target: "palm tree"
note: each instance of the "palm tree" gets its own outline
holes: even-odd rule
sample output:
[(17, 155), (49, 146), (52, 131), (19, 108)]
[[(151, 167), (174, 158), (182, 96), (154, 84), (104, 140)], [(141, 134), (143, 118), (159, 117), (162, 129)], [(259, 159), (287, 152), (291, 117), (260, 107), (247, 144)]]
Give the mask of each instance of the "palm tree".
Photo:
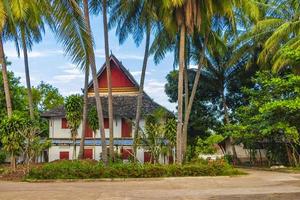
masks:
[[(97, 77), (96, 65), (94, 52), (93, 47), (90, 47), (87, 52), (88, 58), (90, 65), (92, 73), (94, 91), (95, 95), (97, 112), (98, 116), (100, 130), (102, 149), (102, 159), (105, 164), (108, 164), (107, 155), (107, 151), (105, 135), (104, 127), (103, 114), (102, 106), (100, 97), (99, 92), (99, 87)], [(88, 2), (87, 0), (83, 0), (84, 10), (84, 15), (86, 27), (89, 34), (89, 43), (92, 44), (93, 38), (92, 40), (92, 35), (90, 25)]]
[[(145, 34), (146, 38), (143, 62), (140, 80), (138, 97), (137, 98), (137, 103), (135, 123), (134, 134), (134, 138), (138, 137), (139, 127), (142, 109), (142, 102), (145, 78), (149, 54), (150, 38), (151, 32), (154, 28), (157, 18), (157, 2), (153, 0), (135, 0), (129, 3), (125, 0), (121, 0), (116, 2), (112, 7), (111, 12), (115, 14), (110, 16), (109, 25), (111, 27), (117, 25), (116, 33), (119, 37), (119, 42), (122, 44), (127, 38), (132, 33), (135, 43), (139, 46), (143, 39)], [(136, 158), (137, 146), (134, 144), (134, 154)]]
[[(85, 68), (85, 72), (84, 87), (84, 91), (83, 108), (82, 125), (82, 131), (80, 143), (80, 147), (78, 157), (79, 159), (83, 159), (84, 157), (84, 149), (85, 133), (88, 127), (87, 126), (88, 104), (88, 93), (89, 75), (89, 66), (88, 64)], [(96, 133), (96, 131), (93, 132)], [(95, 135), (94, 136), (95, 138)]]
[[(32, 93), (30, 77), (29, 69), (28, 56), (28, 50), (31, 50), (33, 43), (41, 41), (42, 37), (42, 32), (44, 32), (44, 23), (42, 17), (42, 11), (40, 6), (34, 1), (23, 2), (23, 0), (21, 4), (20, 0), (15, 0), (15, 2), (10, 2), (14, 8), (12, 14), (15, 22), (16, 28), (15, 35), (12, 35), (16, 42), (17, 52), (19, 52), (19, 48), (21, 47), (23, 51), (25, 71), (26, 82), (28, 97), (28, 102), (30, 115), (31, 119), (34, 119), (34, 110)], [(14, 6), (18, 4), (20, 6)], [(18, 42), (20, 39), (20, 43)]]
[(7, 72), (7, 68), (4, 50), (3, 45), (4, 29), (5, 26), (7, 21), (12, 19), (9, 5), (7, 0), (4, 0), (0, 2), (0, 63), (2, 71), (3, 80), (5, 97), (6, 103), (7, 113), (8, 117), (11, 117), (12, 115), (12, 108), (11, 97), (10, 93), (8, 77)]
[[(235, 21), (234, 8), (239, 8), (245, 11), (246, 14), (254, 18), (258, 16), (258, 7), (252, 2), (243, 0), (227, 1), (205, 1), (181, 0), (175, 1), (171, 0), (162, 2), (162, 21), (169, 30), (175, 27), (175, 32), (179, 31), (179, 44), (178, 51), (179, 61), (178, 94), (178, 105), (177, 142), (177, 162), (182, 163), (186, 149), (186, 131), (183, 132), (183, 127), (187, 127), (190, 112), (185, 112), (185, 120), (183, 120), (183, 79), (185, 66), (185, 53), (184, 49), (186, 48), (185, 42), (186, 34), (191, 36), (195, 33), (202, 33), (209, 32), (209, 29), (212, 17), (217, 15), (227, 17), (231, 24), (236, 28)], [(193, 85), (194, 89), (192, 92), (196, 90), (200, 76), (196, 76)], [(192, 107), (193, 102), (190, 96), (187, 108)], [(200, 71), (202, 65), (198, 64), (198, 71)], [(164, 54), (165, 49), (159, 51)], [(172, 21), (177, 22), (172, 25)], [(204, 37), (208, 37), (206, 33)], [(164, 45), (169, 48), (169, 45)]]
[(107, 77), (108, 97), (108, 104), (109, 124), (109, 151), (110, 159), (113, 160), (114, 160), (114, 145), (113, 122), (113, 108), (112, 89), (111, 76), (111, 72), (109, 50), (108, 28), (107, 19), (107, 1), (105, 0), (102, 1), (103, 17), (104, 36), (105, 48), (106, 67)]
[(244, 34), (240, 39), (242, 47), (248, 47), (248, 48), (241, 48), (246, 53), (247, 49), (250, 47), (254, 47), (259, 44), (261, 51), (257, 61), (267, 67), (272, 66), (273, 71), (277, 72), (284, 68), (289, 67), (299, 72), (299, 59), (298, 59), (292, 55), (299, 53), (300, 39), (299, 35), (300, 29), (300, 20), (299, 15), (300, 5), (298, 1), (294, 0), (281, 0), (277, 1), (273, 0), (268, 2), (268, 6), (264, 16), (256, 23), (252, 29)]

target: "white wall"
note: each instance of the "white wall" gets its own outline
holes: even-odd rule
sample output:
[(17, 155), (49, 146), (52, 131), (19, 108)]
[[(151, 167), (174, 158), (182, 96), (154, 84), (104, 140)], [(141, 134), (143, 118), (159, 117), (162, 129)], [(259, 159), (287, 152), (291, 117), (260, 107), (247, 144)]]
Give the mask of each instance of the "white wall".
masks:
[[(49, 120), (49, 138), (71, 138), (71, 134), (70, 129), (62, 129), (61, 126), (61, 118), (52, 118), (50, 119)], [(122, 119), (120, 118), (115, 118), (113, 124), (114, 134), (114, 138), (121, 138), (122, 124)], [(79, 138), (81, 137), (82, 129), (82, 124), (81, 124), (78, 130), (78, 134), (77, 138)], [(142, 120), (140, 122), (140, 126), (143, 130), (144, 126), (145, 122), (146, 121)], [(109, 138), (109, 129), (105, 129), (105, 132), (106, 138)], [(99, 130), (97, 130), (95, 136), (96, 138), (100, 138), (100, 134)], [(132, 131), (132, 138), (133, 136), (133, 129)]]

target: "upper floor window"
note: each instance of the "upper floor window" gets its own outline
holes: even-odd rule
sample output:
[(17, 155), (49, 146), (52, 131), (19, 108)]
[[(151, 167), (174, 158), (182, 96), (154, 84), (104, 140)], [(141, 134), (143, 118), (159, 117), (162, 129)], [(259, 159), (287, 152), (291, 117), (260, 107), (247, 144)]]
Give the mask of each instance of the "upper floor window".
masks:
[(64, 129), (68, 129), (69, 127), (68, 128), (68, 123), (66, 118), (62, 118), (61, 121), (61, 128)]
[(104, 118), (104, 128), (107, 129), (109, 128), (109, 119), (108, 118)]

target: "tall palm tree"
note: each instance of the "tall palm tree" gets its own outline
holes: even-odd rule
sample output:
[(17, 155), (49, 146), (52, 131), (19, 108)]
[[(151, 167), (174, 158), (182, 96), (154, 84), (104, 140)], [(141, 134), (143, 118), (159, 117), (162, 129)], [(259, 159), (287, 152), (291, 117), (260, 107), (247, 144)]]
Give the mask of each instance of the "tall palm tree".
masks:
[[(88, 112), (88, 93), (89, 75), (89, 66), (88, 64), (85, 68), (84, 88), (84, 92), (83, 107), (82, 125), (82, 132), (81, 136), (80, 147), (78, 155), (78, 159), (83, 159), (84, 157), (84, 147), (85, 137), (85, 133), (88, 127), (87, 126), (88, 122), (87, 118)], [(96, 133), (96, 131), (93, 132)], [(96, 137), (95, 134), (94, 137)]]
[(4, 30), (6, 23), (8, 20), (12, 20), (11, 12), (10, 9), (11, 9), (7, 0), (4, 0), (0, 2), (0, 63), (2, 72), (4, 88), (4, 89), (6, 104), (8, 118), (12, 116), (12, 105), (10, 92), (9, 85), (8, 77), (7, 72), (7, 68), (4, 50), (3, 44)]
[[(99, 87), (97, 77), (96, 64), (95, 60), (95, 56), (93, 47), (90, 47), (87, 52), (92, 74), (94, 91), (95, 95), (97, 112), (98, 116), (100, 130), (102, 149), (102, 159), (105, 164), (108, 164), (107, 154), (107, 150), (105, 134), (103, 117), (103, 113), (101, 101), (99, 93)], [(92, 34), (90, 25), (89, 12), (88, 2), (87, 0), (83, 0), (84, 10), (84, 16), (87, 30), (89, 34), (89, 43), (93, 44), (92, 43), (93, 39), (92, 38)]]
[[(129, 3), (125, 0), (121, 0), (116, 2), (112, 7), (111, 12), (114, 13), (110, 18), (109, 23), (110, 28), (116, 25), (116, 33), (119, 37), (119, 42), (122, 44), (128, 37), (131, 33), (135, 42), (139, 47), (145, 35), (146, 36), (145, 45), (144, 55), (141, 74), (139, 87), (139, 91), (137, 99), (136, 115), (135, 119), (134, 138), (138, 138), (139, 127), (142, 110), (142, 101), (147, 65), (149, 55), (150, 37), (151, 33), (154, 28), (157, 18), (157, 1), (151, 0), (135, 0)], [(136, 158), (137, 145), (135, 141), (134, 143), (134, 154)]]
[(15, 41), (19, 41), (21, 42), (16, 42), (17, 52), (19, 52), (19, 48), (22, 48), (23, 52), (24, 60), (25, 72), (26, 82), (28, 97), (28, 101), (29, 111), (31, 119), (34, 119), (34, 110), (32, 93), (29, 69), (28, 54), (28, 50), (31, 50), (32, 46), (34, 42), (40, 42), (42, 38), (42, 32), (44, 32), (44, 24), (42, 16), (42, 12), (41, 8), (38, 4), (38, 1), (28, 1), (24, 2), (21, 0), (15, 0), (10, 2), (13, 9), (13, 13), (12, 13), (16, 26), (16, 34), (11, 37), (15, 37)]
[[(182, 132), (185, 126), (186, 128), (189, 118), (190, 112), (185, 112), (185, 116), (183, 121), (183, 80), (185, 64), (185, 55), (184, 50), (186, 46), (184, 41), (187, 35), (191, 36), (196, 32), (201, 33), (206, 28), (204, 32), (208, 31), (211, 18), (216, 15), (221, 16), (226, 16), (235, 28), (234, 8), (237, 7), (246, 10), (247, 14), (253, 17), (257, 17), (258, 9), (253, 2), (243, 0), (227, 1), (205, 1), (183, 0), (179, 0), (175, 1), (171, 0), (167, 0), (162, 2), (162, 20), (167, 28), (165, 29), (175, 28), (175, 32), (179, 31), (179, 41), (178, 54), (179, 58), (178, 95), (178, 105), (177, 142), (177, 162), (182, 163), (186, 149), (186, 143), (187, 131)], [(196, 90), (200, 76), (196, 76), (193, 86), (195, 88), (192, 92)], [(187, 108), (192, 106), (191, 96)], [(201, 71), (201, 63), (198, 67), (198, 71)], [(159, 50), (164, 54), (164, 50)], [(166, 45), (167, 47), (171, 46)], [(171, 22), (175, 22), (175, 24)]]
[(102, 1), (103, 19), (104, 36), (105, 48), (105, 54), (107, 78), (108, 96), (108, 104), (109, 124), (109, 151), (110, 159), (113, 160), (114, 160), (114, 145), (113, 122), (113, 102), (112, 91), (111, 72), (110, 62), (109, 49), (109, 42), (108, 33), (107, 14), (107, 1), (105, 0)]
[(41, 2), (45, 12), (47, 13), (45, 17), (48, 23), (57, 37), (58, 41), (62, 43), (66, 54), (72, 58), (72, 62), (76, 63), (79, 67), (84, 68), (90, 66), (92, 71), (95, 95), (98, 114), (98, 118), (100, 127), (101, 138), (102, 144), (102, 152), (103, 154), (102, 159), (106, 164), (107, 162), (106, 143), (105, 138), (104, 125), (103, 120), (102, 107), (100, 98), (98, 88), (97, 76), (95, 59), (93, 47), (93, 37), (92, 39), (89, 17), (88, 3), (87, 0), (83, 0), (84, 10), (84, 17), (81, 9), (79, 5), (76, 1), (72, 0), (59, 0), (45, 1), (47, 0)]

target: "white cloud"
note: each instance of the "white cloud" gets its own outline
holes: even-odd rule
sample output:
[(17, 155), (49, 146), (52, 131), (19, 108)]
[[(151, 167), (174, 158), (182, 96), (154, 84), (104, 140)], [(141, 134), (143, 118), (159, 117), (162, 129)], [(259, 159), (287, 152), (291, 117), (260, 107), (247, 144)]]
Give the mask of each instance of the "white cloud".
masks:
[(53, 76), (53, 80), (52, 83), (69, 83), (73, 81), (73, 80), (77, 80), (81, 81), (84, 77), (83, 71), (82, 73), (77, 67), (76, 69), (76, 65), (70, 63), (66, 63), (68, 64), (61, 66), (57, 68), (62, 69), (62, 74), (57, 75)]
[[(43, 50), (37, 51), (36, 50), (28, 52), (28, 57), (31, 58), (35, 58), (48, 57), (53, 56), (62, 55), (65, 53), (61, 50)], [(20, 57), (18, 57), (17, 51), (15, 49), (9, 48), (7, 49), (5, 49), (5, 54), (8, 58), (12, 59), (23, 58), (23, 53), (24, 52), (20, 51)]]
[[(142, 72), (140, 71), (134, 71), (130, 72), (133, 76), (137, 77), (141, 77), (140, 76)], [(152, 73), (147, 71), (146, 74), (146, 75), (150, 75)]]
[[(26, 79), (25, 74), (26, 73), (22, 72), (15, 71), (14, 74), (16, 77), (20, 77), (20, 80), (21, 84), (25, 86), (26, 84)], [(31, 73), (30, 76), (31, 85), (34, 85), (37, 81), (37, 80)]]

